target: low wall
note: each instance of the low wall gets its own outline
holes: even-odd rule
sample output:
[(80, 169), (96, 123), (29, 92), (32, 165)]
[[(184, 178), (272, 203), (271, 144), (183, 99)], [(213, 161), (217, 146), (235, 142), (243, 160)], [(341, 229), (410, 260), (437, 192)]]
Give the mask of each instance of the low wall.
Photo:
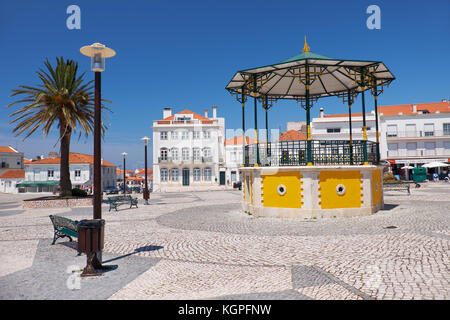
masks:
[(60, 199), (34, 199), (24, 200), (22, 203), (22, 208), (45, 208), (68, 207), (77, 207), (92, 206), (93, 198), (91, 197), (84, 198)]

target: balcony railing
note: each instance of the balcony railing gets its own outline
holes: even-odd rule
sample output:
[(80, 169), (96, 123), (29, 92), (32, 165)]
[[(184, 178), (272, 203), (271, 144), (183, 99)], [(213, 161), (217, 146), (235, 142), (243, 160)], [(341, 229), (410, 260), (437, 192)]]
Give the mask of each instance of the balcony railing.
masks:
[[(350, 147), (350, 141), (346, 140), (311, 140), (311, 162), (315, 165), (361, 165), (365, 163), (364, 154), (364, 147), (366, 147), (368, 163), (377, 163), (377, 156), (376, 143), (371, 141), (355, 140), (352, 141), (352, 147)], [(259, 164), (262, 166), (300, 166), (307, 165), (307, 141), (303, 140), (297, 140), (293, 141), (282, 141), (274, 143), (259, 143)], [(257, 162), (257, 156), (256, 152), (257, 144), (246, 145), (244, 151), (244, 166), (254, 166)]]
[(159, 157), (158, 159), (158, 163), (167, 163), (182, 164), (203, 163), (212, 163), (213, 161), (213, 157), (211, 156), (209, 157), (189, 157), (185, 158), (179, 157), (180, 158), (164, 157)]
[(404, 138), (417, 138), (438, 137), (450, 137), (450, 131), (446, 130), (436, 130), (432, 131), (405, 131), (391, 132), (387, 132), (386, 135), (387, 139)]

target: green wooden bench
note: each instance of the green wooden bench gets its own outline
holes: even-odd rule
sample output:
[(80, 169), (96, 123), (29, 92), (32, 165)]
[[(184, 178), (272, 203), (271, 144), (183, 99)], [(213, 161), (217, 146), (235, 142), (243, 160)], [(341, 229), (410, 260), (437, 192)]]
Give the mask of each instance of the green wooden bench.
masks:
[(78, 221), (74, 221), (70, 219), (64, 217), (53, 215), (49, 216), (52, 222), (54, 229), (54, 236), (52, 244), (53, 246), (58, 238), (68, 237), (72, 243), (72, 237), (74, 237), (78, 238), (78, 234), (77, 229)]
[(130, 205), (130, 208), (132, 208), (132, 206), (136, 206), (137, 209), (138, 205), (138, 199), (136, 198), (134, 198), (130, 195), (120, 195), (118, 196), (108, 197), (107, 202), (110, 206), (109, 211), (114, 208), (117, 212), (117, 207), (122, 204), (127, 203), (131, 204)]
[(384, 183), (383, 186), (383, 190), (388, 191), (406, 191), (410, 196), (410, 183)]

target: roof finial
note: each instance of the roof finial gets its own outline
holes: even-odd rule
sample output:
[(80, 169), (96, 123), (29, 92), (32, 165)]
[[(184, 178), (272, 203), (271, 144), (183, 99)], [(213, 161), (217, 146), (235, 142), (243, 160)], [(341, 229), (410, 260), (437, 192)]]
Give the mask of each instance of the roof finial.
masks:
[(306, 38), (306, 34), (305, 36), (305, 42), (302, 52), (310, 52), (310, 48), (307, 44)]

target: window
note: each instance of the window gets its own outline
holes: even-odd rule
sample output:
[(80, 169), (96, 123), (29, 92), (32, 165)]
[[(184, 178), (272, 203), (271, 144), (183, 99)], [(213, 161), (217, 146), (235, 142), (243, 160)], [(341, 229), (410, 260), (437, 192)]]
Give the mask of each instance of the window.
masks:
[(406, 144), (407, 154), (409, 156), (416, 156), (417, 154), (417, 143), (413, 142), (415, 143), (410, 142), (412, 143), (408, 143)]
[(434, 124), (430, 123), (432, 124), (424, 124), (424, 136), (434, 136)]
[(435, 142), (425, 142), (425, 155), (435, 155), (435, 151), (436, 151), (435, 149), (436, 145), (435, 147)]
[(182, 160), (185, 161), (189, 160), (189, 148), (182, 148)]
[(54, 176), (54, 170), (48, 170), (47, 174), (49, 178), (53, 178)]
[(160, 159), (161, 161), (165, 161), (168, 160), (168, 149), (166, 148), (162, 148), (160, 151)]
[(187, 131), (183, 131), (182, 134), (182, 140), (188, 140), (189, 138), (189, 132)]
[(414, 137), (418, 136), (416, 134), (416, 124), (406, 124), (406, 137)]
[(397, 125), (388, 125), (387, 128), (387, 137), (397, 137)]
[(75, 177), (81, 177), (81, 170), (77, 169), (76, 171), (75, 169)]
[(394, 143), (396, 144), (388, 144), (388, 156), (398, 156), (398, 144)]
[(161, 131), (160, 134), (160, 140), (166, 140), (168, 139), (168, 135), (166, 131)]
[(200, 168), (194, 168), (193, 171), (193, 177), (194, 181), (200, 181)]
[(445, 136), (446, 136), (450, 135), (450, 123), (444, 123), (443, 126), (443, 132)]
[(211, 168), (204, 168), (204, 180), (207, 181), (211, 181)]
[(172, 131), (171, 134), (171, 140), (178, 140), (178, 132), (176, 131)]
[(168, 172), (167, 168), (161, 168), (161, 182), (167, 182), (168, 178)]
[(200, 139), (201, 131), (193, 131), (193, 139)]
[(197, 161), (201, 159), (201, 153), (200, 148), (193, 148), (193, 156), (194, 160), (198, 160)]
[(444, 149), (446, 150), (450, 150), (450, 141), (445, 141), (444, 144)]
[(211, 149), (210, 147), (206, 147), (203, 149), (204, 157), (211, 157), (212, 154)]
[(172, 182), (176, 182), (178, 181), (179, 173), (178, 169), (176, 168), (174, 168), (170, 171), (172, 171), (172, 176), (171, 178)]
[(339, 133), (341, 132), (341, 128), (327, 128), (327, 133)]
[(174, 160), (178, 160), (179, 156), (178, 152), (178, 148), (173, 147), (171, 151), (173, 161)]
[(209, 139), (211, 136), (211, 135), (210, 131), (205, 131), (203, 132), (204, 136), (205, 139)]

